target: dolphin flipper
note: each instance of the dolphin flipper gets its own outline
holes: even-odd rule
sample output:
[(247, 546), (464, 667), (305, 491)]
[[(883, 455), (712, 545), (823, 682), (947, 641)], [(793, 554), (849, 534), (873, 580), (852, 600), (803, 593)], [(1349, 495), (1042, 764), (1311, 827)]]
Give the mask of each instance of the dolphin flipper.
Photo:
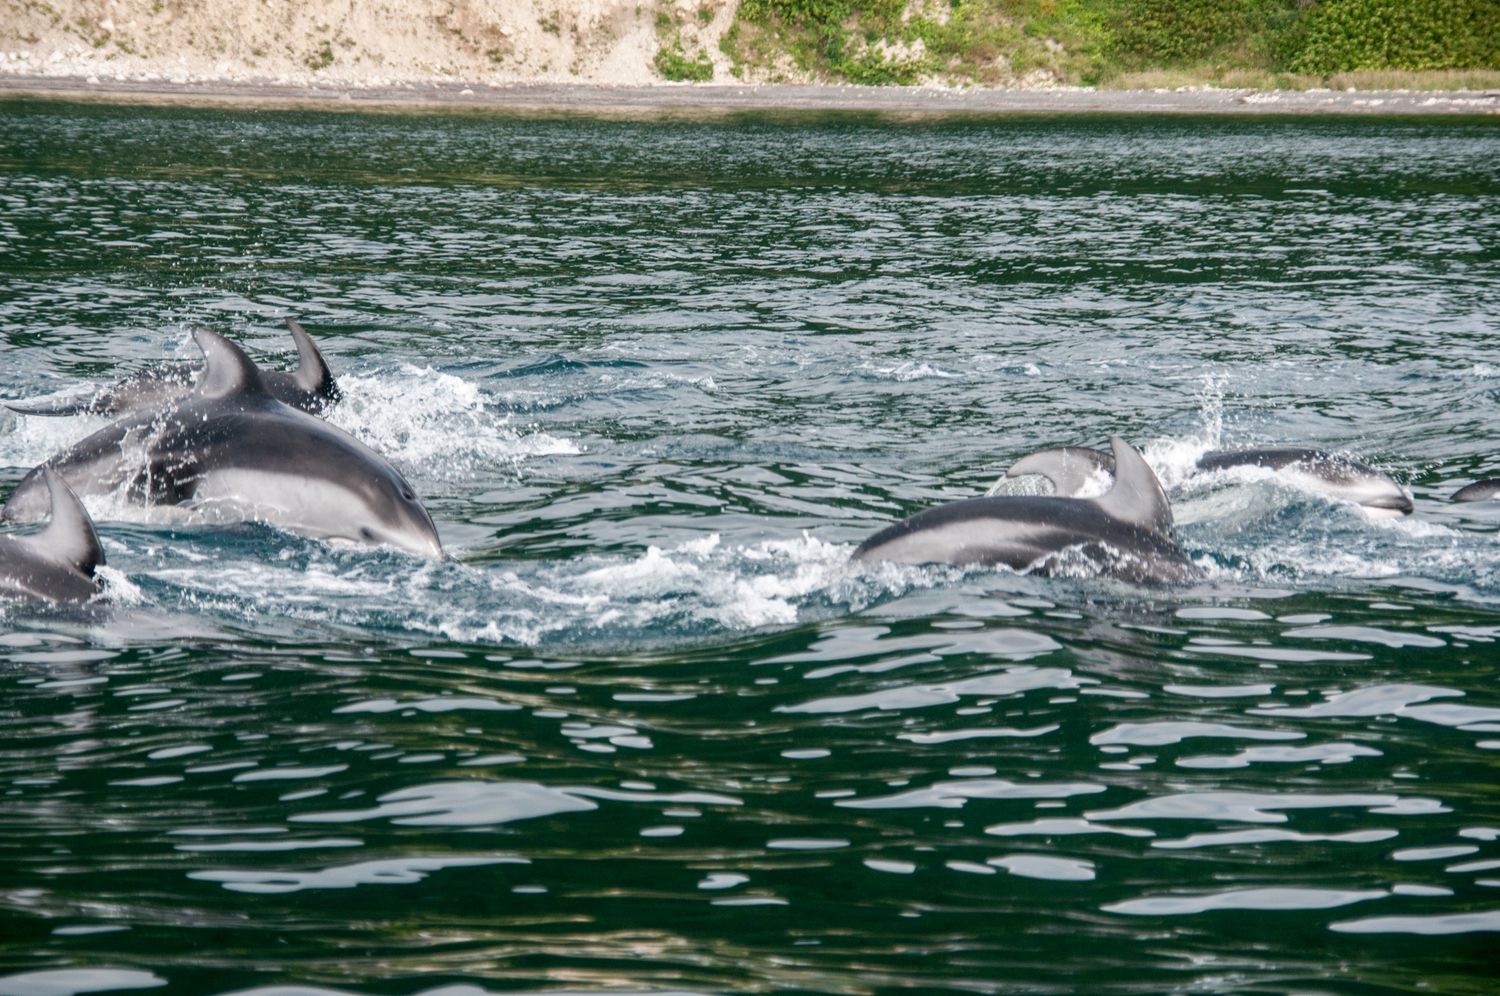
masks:
[(95, 567), (104, 563), (103, 550), (92, 520), (77, 497), (58, 474), (49, 467), (43, 466), (41, 470), (50, 498), (51, 507), (50, 520), (47, 526), (34, 536), (27, 538), (28, 545), (54, 559), (65, 563), (84, 574), (93, 575)]
[(1173, 522), (1170, 506), (1158, 478), (1140, 454), (1119, 436), (1111, 436), (1110, 440), (1115, 468), (1115, 480), (1112, 489), (1093, 501), (1104, 512), (1119, 521), (1164, 534), (1170, 533)]
[(90, 413), (96, 410), (97, 399), (95, 395), (75, 396), (67, 398), (29, 401), (2, 402), (5, 407), (18, 414), (43, 417), (66, 416)]
[(316, 344), (297, 321), (288, 317), (285, 322), (296, 344), (299, 360), (297, 369), (292, 376), (294, 383), (307, 396), (304, 402), (295, 406), (316, 413), (340, 400), (341, 395), (333, 376)]
[(1006, 471), (1006, 477), (1011, 478), (1029, 475), (1042, 476), (1052, 483), (1055, 494), (1059, 496), (1077, 496), (1097, 471), (1103, 470), (1113, 475), (1115, 463), (1110, 455), (1098, 450), (1082, 447), (1057, 447), (1034, 452), (1014, 462)]
[(269, 394), (259, 369), (243, 350), (216, 332), (203, 325), (191, 329), (194, 340), (204, 355), (205, 365), (192, 393), (199, 398), (220, 400), (237, 395), (269, 399)]
[(43, 466), (32, 473), (44, 482), (50, 504), (50, 521), (38, 533), (22, 536), (10, 535), (0, 536), (0, 596), (49, 601), (86, 601), (100, 590), (95, 570), (104, 563), (104, 555), (92, 522), (81, 504), (60, 476), (50, 468)]

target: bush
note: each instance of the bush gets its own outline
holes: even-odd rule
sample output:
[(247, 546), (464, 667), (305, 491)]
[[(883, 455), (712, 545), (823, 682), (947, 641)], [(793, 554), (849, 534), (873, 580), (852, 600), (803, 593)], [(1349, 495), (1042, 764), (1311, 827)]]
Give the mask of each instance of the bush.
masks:
[(658, 49), (653, 65), (665, 80), (680, 82), (706, 82), (713, 78), (713, 65), (707, 54), (701, 51), (692, 59), (684, 52), (680, 44), (675, 42), (669, 47), (665, 45)]
[(1307, 13), (1306, 36), (1294, 68), (1303, 72), (1321, 74), (1358, 70), (1419, 70), (1500, 67), (1500, 0), (1325, 0)]
[(1241, 0), (1126, 0), (1120, 8), (1112, 42), (1119, 54), (1155, 65), (1178, 65), (1198, 61), (1244, 34), (1247, 26), (1246, 3)]

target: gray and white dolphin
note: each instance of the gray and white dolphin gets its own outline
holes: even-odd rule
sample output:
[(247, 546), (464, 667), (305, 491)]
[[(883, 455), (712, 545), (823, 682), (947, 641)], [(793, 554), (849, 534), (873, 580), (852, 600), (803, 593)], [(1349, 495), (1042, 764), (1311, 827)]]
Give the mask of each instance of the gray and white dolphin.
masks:
[(237, 346), (210, 330), (201, 327), (192, 332), (206, 363), (192, 393), (160, 410), (130, 414), (82, 440), (25, 477), (0, 512), (0, 518), (32, 522), (45, 512), (43, 476), (49, 466), (83, 497), (108, 498), (141, 506), (181, 506), (200, 521), (257, 521), (320, 539), (390, 545), (423, 556), (442, 557), (441, 545), (432, 520), (407, 481), (388, 462), (346, 432), (273, 398), (255, 365)]
[(1012, 478), (1033, 475), (1041, 476), (1049, 480), (1057, 496), (1079, 496), (1092, 481), (1106, 476), (1113, 477), (1115, 463), (1111, 454), (1085, 447), (1055, 447), (1031, 453), (1012, 463), (1005, 475)]
[(1462, 488), (1453, 494), (1451, 500), (1458, 502), (1473, 502), (1500, 499), (1500, 478), (1492, 478), (1473, 483)]
[(1171, 510), (1158, 479), (1139, 454), (1117, 435), (1110, 440), (1117, 473), (1111, 490), (1096, 498), (1012, 495), (968, 499), (932, 508), (882, 530), (865, 540), (853, 554), (855, 560), (906, 563), (1001, 564), (1023, 572), (1046, 574), (1065, 568), (1073, 557), (1084, 559), (1101, 574), (1133, 581), (1177, 582), (1197, 578), (1202, 572), (1188, 560), (1171, 536)]
[[(92, 394), (3, 403), (18, 414), (37, 416), (58, 416), (83, 414), (116, 415), (160, 407), (191, 393), (199, 370), (190, 363), (158, 364)], [(297, 321), (287, 317), (286, 322), (298, 350), (298, 367), (294, 372), (261, 371), (261, 377), (269, 393), (278, 400), (313, 414), (319, 414), (339, 401), (341, 394), (324, 358), (311, 338)]]
[[(1267, 447), (1238, 450), (1211, 450), (1199, 456), (1194, 469), (1206, 473), (1242, 467), (1260, 467), (1273, 470), (1295, 484), (1318, 493), (1360, 504), (1371, 517), (1381, 518), (1409, 514), (1413, 509), (1412, 500), (1402, 487), (1381, 471), (1343, 456), (1305, 447)], [(1035, 474), (1050, 479), (1058, 495), (1076, 495), (1095, 472), (1113, 473), (1114, 461), (1108, 453), (1084, 447), (1060, 447), (1035, 452), (1013, 463), (1006, 473), (1007, 478)]]
[(106, 561), (93, 523), (84, 508), (59, 475), (48, 468), (43, 468), (40, 477), (46, 490), (50, 507), (50, 521), (42, 530), (29, 535), (0, 535), (0, 597), (59, 602), (87, 600), (100, 590), (95, 570)]

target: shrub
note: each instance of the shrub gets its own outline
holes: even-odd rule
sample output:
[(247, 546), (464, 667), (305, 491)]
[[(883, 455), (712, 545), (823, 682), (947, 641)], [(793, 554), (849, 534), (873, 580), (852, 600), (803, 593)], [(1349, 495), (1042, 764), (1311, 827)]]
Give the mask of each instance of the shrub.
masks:
[(1486, 68), (1500, 66), (1500, 0), (1326, 0), (1307, 12), (1306, 35), (1294, 68), (1306, 73), (1327, 74), (1344, 71), (1397, 69), (1412, 70)]
[(666, 80), (680, 82), (706, 82), (713, 78), (713, 65), (707, 54), (701, 51), (691, 58), (685, 53), (679, 43), (674, 42), (670, 47), (666, 46), (659, 48), (654, 59), (654, 66)]
[(1247, 4), (1240, 0), (1126, 0), (1121, 4), (1112, 43), (1119, 54), (1155, 65), (1177, 65), (1198, 61), (1245, 33)]

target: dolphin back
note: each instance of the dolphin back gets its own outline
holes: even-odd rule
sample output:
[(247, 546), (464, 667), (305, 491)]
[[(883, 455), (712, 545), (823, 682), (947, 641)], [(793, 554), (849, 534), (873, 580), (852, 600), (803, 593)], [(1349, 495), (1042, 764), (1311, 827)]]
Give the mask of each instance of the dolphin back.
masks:
[(1154, 473), (1138, 453), (1118, 436), (1110, 438), (1117, 475), (1110, 491), (1096, 499), (1049, 496), (1003, 496), (974, 498), (937, 506), (882, 529), (862, 542), (852, 555), (855, 560), (906, 563), (1003, 564), (1019, 571), (1044, 574), (1067, 572), (1079, 561), (1086, 571), (1133, 581), (1177, 582), (1199, 576), (1199, 571), (1185, 556), (1170, 535), (1172, 521), (1169, 503)]
[(24, 415), (46, 417), (66, 416), (90, 413), (107, 413), (113, 409), (102, 407), (99, 395), (83, 395), (68, 398), (28, 400), (4, 402), (5, 407), (16, 413)]
[(1453, 494), (1452, 500), (1456, 502), (1470, 502), (1490, 500), (1500, 498), (1500, 478), (1493, 478), (1476, 482), (1466, 486)]
[(1197, 470), (1209, 472), (1242, 467), (1257, 467), (1292, 474), (1306, 486), (1331, 497), (1357, 502), (1373, 515), (1403, 515), (1411, 513), (1414, 507), (1411, 498), (1397, 482), (1376, 468), (1335, 453), (1308, 447), (1265, 447), (1240, 450), (1212, 450), (1203, 454), (1196, 463)]
[(1206, 471), (1224, 470), (1244, 466), (1260, 467), (1273, 470), (1281, 470), (1294, 467), (1333, 483), (1345, 483), (1359, 477), (1384, 477), (1381, 472), (1369, 466), (1340, 455), (1315, 448), (1301, 447), (1259, 447), (1239, 450), (1209, 450), (1195, 462), (1198, 469)]
[[(203, 378), (194, 366), (182, 363), (166, 363), (152, 366), (118, 382), (90, 393), (58, 398), (43, 398), (2, 403), (10, 410), (28, 416), (52, 417), (87, 414), (116, 415), (163, 407), (191, 393)], [(298, 322), (288, 317), (286, 321), (298, 352), (298, 366), (295, 372), (259, 371), (267, 391), (279, 401), (313, 414), (320, 414), (342, 398), (337, 383), (316, 344)]]
[(1077, 496), (1096, 473), (1102, 470), (1113, 476), (1114, 461), (1110, 454), (1087, 447), (1055, 447), (1034, 452), (1014, 462), (1006, 471), (1006, 477), (1013, 478), (1030, 475), (1042, 476), (1051, 482), (1057, 496)]

